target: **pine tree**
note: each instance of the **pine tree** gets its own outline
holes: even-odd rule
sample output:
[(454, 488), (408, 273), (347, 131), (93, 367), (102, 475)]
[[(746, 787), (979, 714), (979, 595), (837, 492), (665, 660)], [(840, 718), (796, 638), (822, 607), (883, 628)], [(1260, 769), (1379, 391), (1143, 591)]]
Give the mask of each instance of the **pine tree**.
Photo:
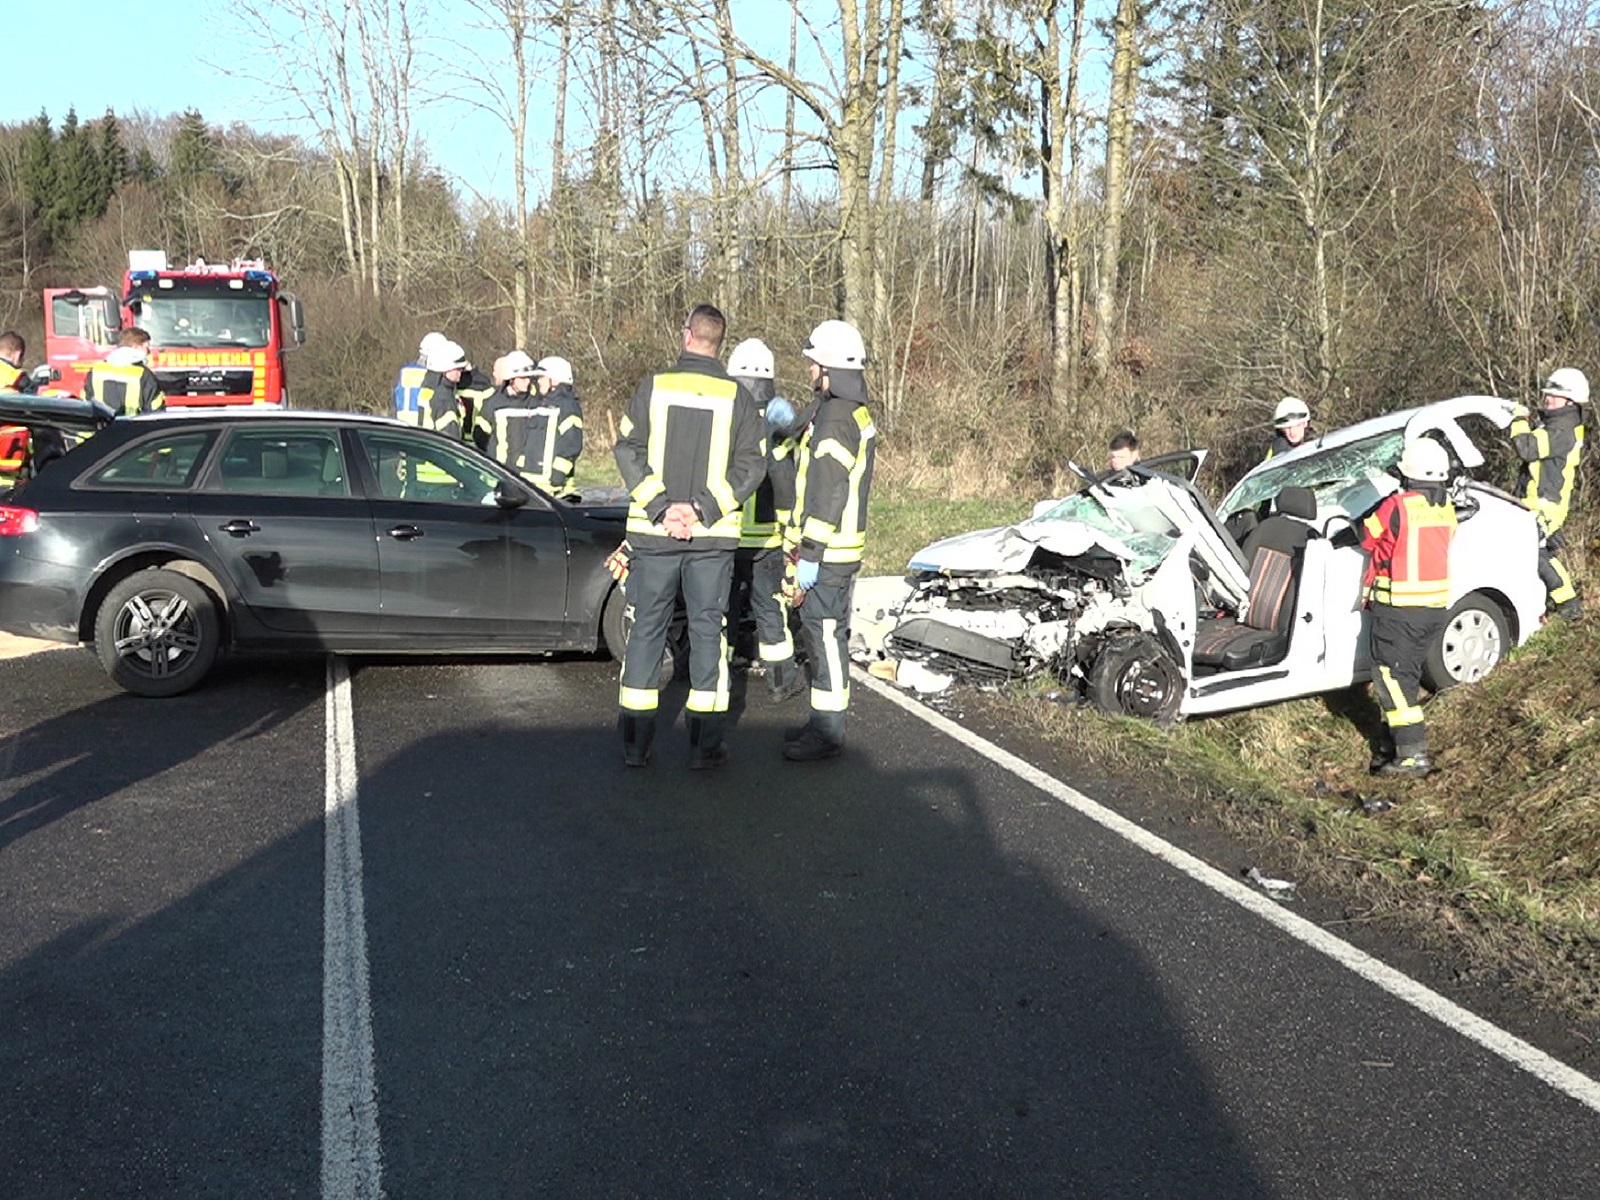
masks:
[(187, 188), (214, 174), (218, 165), (217, 147), (210, 131), (199, 111), (192, 108), (182, 115), (173, 141), (171, 177), (180, 188)]
[(120, 125), (113, 111), (108, 108), (99, 125), (97, 151), (100, 191), (98, 202), (99, 213), (103, 213), (112, 197), (129, 176), (129, 164), (127, 151), (122, 139)]
[(153, 155), (147, 146), (141, 146), (133, 155), (131, 173), (131, 178), (145, 184), (153, 183), (160, 176), (160, 171)]
[(105, 211), (101, 196), (100, 163), (89, 133), (79, 122), (75, 109), (70, 109), (57, 136), (54, 150), (54, 193), (48, 211), (47, 223), (52, 237), (58, 241), (69, 237), (81, 225)]
[(23, 139), (21, 172), (23, 187), (29, 212), (45, 233), (43, 226), (47, 224), (47, 211), (55, 188), (54, 135), (51, 120), (42, 109), (39, 116), (27, 126)]

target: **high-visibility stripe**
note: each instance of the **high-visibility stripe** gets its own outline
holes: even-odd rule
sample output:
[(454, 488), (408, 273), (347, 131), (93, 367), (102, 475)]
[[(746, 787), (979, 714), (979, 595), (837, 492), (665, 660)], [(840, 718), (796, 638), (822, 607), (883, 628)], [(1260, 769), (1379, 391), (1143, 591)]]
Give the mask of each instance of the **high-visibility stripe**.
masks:
[(784, 662), (794, 658), (793, 638), (786, 634), (784, 641), (780, 643), (759, 643), (758, 648), (758, 656), (760, 661), (770, 663)]
[(634, 712), (653, 712), (658, 708), (659, 692), (657, 688), (636, 688), (622, 685), (619, 690), (619, 704), (622, 709)]
[[(1387, 666), (1379, 666), (1379, 688), (1383, 694), (1380, 698), (1384, 719), (1391, 728), (1403, 728), (1425, 723), (1423, 709), (1408, 700)], [(1382, 699), (1387, 699), (1388, 703), (1382, 703)]]
[(811, 706), (815, 711), (844, 712), (849, 708), (849, 674), (840, 657), (837, 634), (838, 622), (835, 618), (826, 618), (822, 621), (820, 638), (831, 686), (827, 688), (819, 688), (813, 684), (810, 693)]

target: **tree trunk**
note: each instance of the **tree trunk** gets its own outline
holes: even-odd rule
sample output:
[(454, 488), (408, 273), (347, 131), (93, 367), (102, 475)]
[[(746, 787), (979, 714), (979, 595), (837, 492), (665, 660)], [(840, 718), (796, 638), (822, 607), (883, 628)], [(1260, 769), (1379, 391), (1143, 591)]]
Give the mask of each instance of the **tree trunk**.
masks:
[(1104, 209), (1100, 248), (1100, 263), (1095, 296), (1096, 325), (1093, 347), (1093, 362), (1096, 375), (1103, 379), (1110, 370), (1114, 328), (1116, 319), (1118, 268), (1121, 250), (1121, 233), (1125, 202), (1126, 175), (1134, 126), (1134, 112), (1139, 63), (1138, 42), (1138, 0), (1119, 0), (1115, 21), (1110, 103), (1107, 118)]

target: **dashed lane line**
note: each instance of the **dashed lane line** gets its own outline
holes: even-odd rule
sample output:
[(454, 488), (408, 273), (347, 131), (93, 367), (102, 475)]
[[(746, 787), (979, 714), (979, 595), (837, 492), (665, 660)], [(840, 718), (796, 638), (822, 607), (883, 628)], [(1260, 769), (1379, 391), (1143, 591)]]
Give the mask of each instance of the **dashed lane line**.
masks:
[(1077, 812), (1257, 916), (1431, 1018), (1455, 1030), (1493, 1054), (1600, 1113), (1600, 1083), (1448, 999), (1183, 850), (1162, 839), (1023, 760), (857, 668), (851, 668), (856, 681), (912, 715)]
[(383, 1196), (363, 893), (357, 778), (349, 669), (347, 659), (328, 657), (325, 708), (325, 840), (321, 1193), (324, 1200), (379, 1200)]

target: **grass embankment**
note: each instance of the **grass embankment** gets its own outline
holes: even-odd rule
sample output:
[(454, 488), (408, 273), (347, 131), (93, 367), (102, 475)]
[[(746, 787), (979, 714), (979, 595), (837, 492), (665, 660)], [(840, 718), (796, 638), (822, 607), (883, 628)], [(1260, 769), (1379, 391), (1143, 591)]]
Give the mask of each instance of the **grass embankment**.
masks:
[[(1016, 719), (1109, 775), (1136, 771), (1260, 849), (1274, 872), (1317, 883), (1343, 897), (1356, 918), (1402, 925), (1490, 974), (1518, 983), (1547, 1004), (1590, 1017), (1600, 1016), (1600, 723), (1600, 617), (1574, 626), (1553, 622), (1481, 683), (1439, 695), (1426, 703), (1429, 736), (1441, 772), (1424, 781), (1374, 779), (1366, 770), (1380, 715), (1366, 687), (1247, 712), (1185, 722), (1166, 734), (1146, 723), (1117, 719), (1041, 701), (1049, 682), (1017, 687), (1001, 701)], [(874, 496), (868, 573), (898, 573), (914, 550), (944, 535), (1018, 520), (1027, 514), (1028, 502)]]

